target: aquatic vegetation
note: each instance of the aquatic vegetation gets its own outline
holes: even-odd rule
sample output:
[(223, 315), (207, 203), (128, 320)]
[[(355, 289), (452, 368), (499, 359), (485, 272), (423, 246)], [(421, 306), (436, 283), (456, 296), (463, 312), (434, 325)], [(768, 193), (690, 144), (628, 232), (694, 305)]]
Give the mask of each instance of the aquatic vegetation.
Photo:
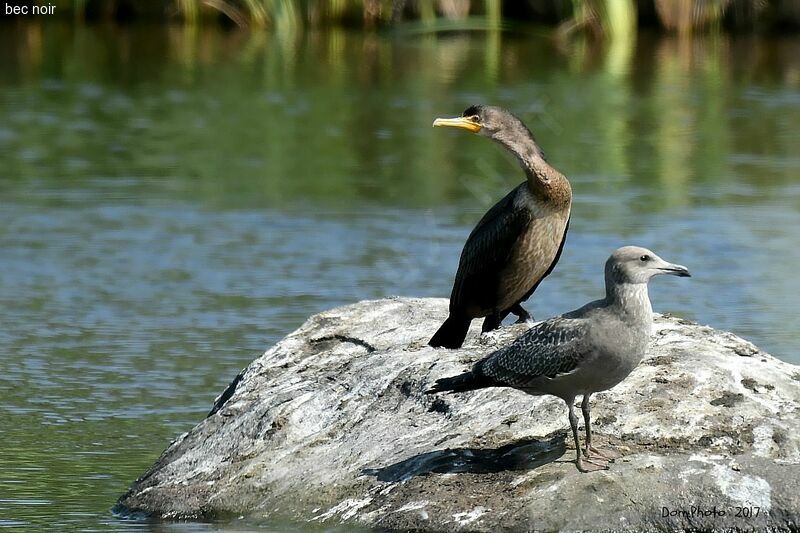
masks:
[(775, 29), (800, 27), (800, 6), (792, 0), (626, 0), (531, 0), (527, 2), (492, 0), (206, 0), (153, 0), (147, 3), (130, 0), (37, 0), (41, 4), (55, 4), (57, 13), (80, 20), (109, 18), (113, 19), (156, 18), (182, 21), (187, 24), (217, 22), (244, 27), (263, 27), (295, 31), (302, 28), (324, 25), (338, 25), (371, 28), (392, 27), (413, 21), (433, 30), (475, 30), (474, 17), (484, 18), (490, 27), (498, 28), (502, 17), (535, 23), (558, 24), (565, 35), (579, 29), (603, 38), (629, 34), (637, 26), (658, 26), (667, 31), (681, 34), (722, 29)]

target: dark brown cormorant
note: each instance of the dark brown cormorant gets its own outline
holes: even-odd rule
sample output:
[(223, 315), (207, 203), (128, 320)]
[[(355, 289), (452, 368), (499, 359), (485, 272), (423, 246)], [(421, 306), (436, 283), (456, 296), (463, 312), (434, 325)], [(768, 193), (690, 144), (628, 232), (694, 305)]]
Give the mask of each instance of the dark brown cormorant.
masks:
[[(643, 248), (627, 246), (614, 251), (605, 264), (606, 296), (569, 313), (538, 323), (508, 346), (496, 351), (477, 362), (469, 372), (454, 377), (438, 379), (429, 393), (466, 391), (489, 387), (512, 387), (533, 395), (551, 394), (563, 399), (568, 405), (569, 420), (576, 449), (576, 463), (581, 472), (607, 467), (607, 463), (615, 457), (613, 452), (601, 452), (592, 446), (589, 401), (591, 394), (611, 388), (626, 378), (642, 359), (650, 338), (653, 318), (647, 283), (654, 275), (667, 274), (685, 277), (690, 275), (686, 267), (666, 262), (651, 251)], [(573, 406), (576, 395), (583, 395), (581, 406), (585, 422), (586, 438), (583, 459), (579, 443), (577, 420)]]
[(458, 348), (462, 345), (472, 319), (485, 316), (482, 332), (496, 329), (510, 312), (516, 314), (521, 322), (532, 318), (521, 306), (532, 294), (544, 277), (551, 273), (561, 254), (568, 229), (572, 196), (569, 181), (547, 162), (529, 130), (522, 121), (506, 110), (491, 106), (471, 106), (460, 117), (449, 119), (437, 118), (432, 125), (455, 127), (483, 135), (499, 143), (515, 155), (528, 179), (515, 188), (488, 211), (474, 228), (464, 245), (450, 299), (449, 316), (429, 342), (434, 347)]

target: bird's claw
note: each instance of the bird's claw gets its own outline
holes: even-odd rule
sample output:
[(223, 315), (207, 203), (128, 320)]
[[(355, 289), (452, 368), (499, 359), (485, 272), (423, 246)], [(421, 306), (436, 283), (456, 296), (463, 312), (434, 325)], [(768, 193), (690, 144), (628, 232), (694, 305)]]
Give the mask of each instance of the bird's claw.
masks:
[(608, 462), (612, 462), (616, 459), (620, 458), (623, 455), (613, 450), (599, 450), (593, 446), (589, 445), (584, 448), (584, 454), (588, 457), (594, 457)]
[(608, 464), (606, 463), (597, 462), (587, 458), (578, 458), (577, 462), (577, 466), (579, 471), (585, 473), (602, 470), (608, 470), (609, 468)]
[(529, 326), (529, 327), (535, 324), (535, 319), (533, 315), (527, 312), (523, 312), (523, 314), (517, 314), (518, 318), (515, 322), (515, 324), (525, 324)]
[(499, 332), (498, 330), (493, 330), (489, 331), (481, 332), (480, 337), (480, 342), (483, 344), (491, 344), (493, 345), (497, 343)]

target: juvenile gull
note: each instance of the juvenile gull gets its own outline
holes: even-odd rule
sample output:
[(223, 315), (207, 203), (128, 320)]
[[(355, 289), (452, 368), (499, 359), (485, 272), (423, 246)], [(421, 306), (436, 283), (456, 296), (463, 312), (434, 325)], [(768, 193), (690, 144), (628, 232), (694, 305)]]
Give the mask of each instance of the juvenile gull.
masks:
[[(511, 345), (496, 351), (477, 362), (469, 372), (453, 377), (439, 379), (427, 393), (468, 391), (481, 388), (503, 386), (516, 388), (533, 395), (552, 394), (564, 400), (568, 404), (569, 418), (576, 449), (576, 466), (583, 472), (605, 468), (615, 454), (598, 451), (591, 443), (590, 408), (589, 400), (592, 393), (609, 389), (626, 378), (642, 359), (651, 335), (652, 310), (647, 287), (649, 279), (658, 274), (668, 274), (685, 277), (691, 276), (686, 267), (666, 262), (651, 251), (641, 247), (628, 246), (617, 249), (605, 263), (606, 296), (568, 313), (539, 323), (515, 340)], [(586, 431), (585, 459), (581, 454), (578, 436), (578, 423), (573, 404), (577, 395), (584, 395), (581, 405)]]

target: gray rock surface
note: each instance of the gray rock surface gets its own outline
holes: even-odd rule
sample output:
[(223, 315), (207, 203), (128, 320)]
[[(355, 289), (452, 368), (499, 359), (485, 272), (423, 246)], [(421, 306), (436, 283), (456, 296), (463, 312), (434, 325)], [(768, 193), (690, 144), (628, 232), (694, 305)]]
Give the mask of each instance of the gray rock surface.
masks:
[(534, 397), (509, 389), (489, 389), (454, 395), (422, 395), (435, 379), (465, 371), (471, 363), (522, 333), (524, 325), (504, 327), (494, 341), (481, 342), (473, 328), (462, 350), (431, 349), (425, 343), (448, 313), (445, 299), (388, 299), (362, 302), (316, 315), (248, 366), (217, 401), (210, 416), (176, 440), (119, 501), (115, 509), (119, 514), (142, 513), (164, 518), (205, 518), (243, 515), (255, 519), (287, 519), (327, 526), (343, 523), (392, 528), (447, 530), (651, 528), (798, 528), (800, 516), (800, 368), (778, 360), (737, 336), (679, 319), (657, 316), (651, 347), (639, 367), (619, 386), (593, 397), (593, 429), (597, 444), (614, 446), (625, 454), (606, 471), (582, 474), (575, 468), (564, 403), (555, 397)]

